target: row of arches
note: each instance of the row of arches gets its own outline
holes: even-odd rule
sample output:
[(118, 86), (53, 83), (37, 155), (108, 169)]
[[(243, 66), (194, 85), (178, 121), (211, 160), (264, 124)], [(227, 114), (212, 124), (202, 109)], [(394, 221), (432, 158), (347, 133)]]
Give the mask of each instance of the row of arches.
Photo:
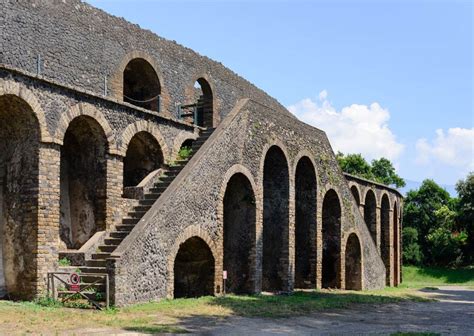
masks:
[[(25, 100), (14, 94), (2, 94), (0, 98), (0, 296), (24, 297), (35, 291), (36, 260), (37, 244), (39, 188), (39, 167), (41, 135), (41, 127), (37, 112)], [(60, 248), (79, 249), (95, 232), (106, 229), (106, 222), (109, 163), (118, 157), (112, 158), (110, 142), (102, 123), (94, 117), (92, 113), (78, 113), (74, 113), (71, 120), (65, 125), (59, 153), (59, 169), (57, 178), (59, 182), (59, 234)], [(165, 163), (162, 147), (156, 137), (148, 131), (138, 131), (129, 140), (123, 161), (123, 187), (136, 185), (151, 172), (161, 167)]]
[[(162, 84), (162, 79), (155, 63), (148, 56), (142, 55), (142, 57), (131, 58), (124, 66), (122, 72), (122, 97), (123, 101), (139, 107), (158, 112), (163, 111)], [(210, 128), (214, 126), (214, 95), (209, 81), (203, 77), (198, 77), (191, 88), (187, 90), (187, 102), (178, 105), (178, 111), (179, 117), (196, 125), (201, 127)]]
[[(227, 271), (226, 291), (236, 293), (252, 293), (258, 286), (256, 256), (260, 255), (261, 269), (261, 290), (276, 292), (288, 290), (290, 262), (289, 215), (290, 191), (289, 171), (285, 153), (279, 146), (272, 146), (267, 151), (263, 162), (262, 229), (261, 235), (256, 235), (258, 222), (257, 201), (254, 183), (250, 173), (243, 171), (237, 171), (227, 180), (223, 201), (223, 270)], [(340, 197), (334, 189), (329, 189), (324, 195), (322, 202), (321, 230), (322, 234), (322, 266), (318, 271), (317, 262), (317, 187), (315, 166), (307, 155), (298, 160), (295, 171), (295, 199), (294, 263), (294, 284), (296, 288), (315, 288), (319, 271), (322, 288), (341, 288), (361, 290), (363, 286), (362, 248), (357, 232), (352, 232), (343, 240), (341, 228), (342, 212)], [(190, 254), (185, 244), (182, 244), (176, 256), (174, 272), (174, 297), (191, 295), (192, 289), (182, 292), (183, 275), (190, 267), (183, 268), (179, 261), (182, 255)], [(214, 276), (210, 276), (205, 287), (211, 289)], [(207, 263), (213, 263), (215, 257), (208, 253)], [(201, 240), (201, 247), (209, 252), (207, 245)], [(193, 253), (197, 258), (204, 253)], [(346, 268), (342, 273), (341, 264)], [(204, 294), (214, 294), (210, 290)], [(195, 273), (194, 278), (200, 278)]]
[[(354, 185), (351, 185), (351, 192), (363, 215), (374, 243), (379, 246), (380, 254), (386, 268), (386, 284), (391, 286), (391, 277), (393, 277), (393, 285), (398, 285), (399, 259), (399, 234), (400, 226), (398, 218), (398, 205), (395, 200), (394, 204), (392, 209), (387, 193), (383, 193), (378, 207), (378, 205), (374, 191), (370, 189), (366, 190), (364, 201), (362, 204), (358, 188)], [(391, 217), (393, 226), (391, 229)], [(393, 232), (393, 236), (391, 238), (391, 232)], [(393, 238), (393, 245), (391, 242)], [(393, 253), (391, 251), (393, 247)]]

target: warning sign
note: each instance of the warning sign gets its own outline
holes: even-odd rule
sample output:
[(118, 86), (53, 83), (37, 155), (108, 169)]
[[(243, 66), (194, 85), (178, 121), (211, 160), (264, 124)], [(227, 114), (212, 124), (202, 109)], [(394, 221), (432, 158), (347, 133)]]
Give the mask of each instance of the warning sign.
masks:
[(70, 286), (69, 286), (71, 291), (78, 292), (80, 291), (80, 278), (79, 274), (75, 273), (71, 273), (69, 278)]

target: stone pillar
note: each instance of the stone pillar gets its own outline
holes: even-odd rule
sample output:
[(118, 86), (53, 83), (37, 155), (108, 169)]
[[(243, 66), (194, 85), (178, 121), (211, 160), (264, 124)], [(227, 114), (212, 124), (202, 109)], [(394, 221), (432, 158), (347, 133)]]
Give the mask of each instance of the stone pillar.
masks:
[(389, 268), (391, 268), (386, 271), (389, 272), (389, 281), (388, 285), (392, 287), (395, 283), (395, 267), (394, 262), (395, 258), (394, 253), (395, 253), (394, 248), (394, 227), (395, 227), (393, 219), (393, 209), (390, 209), (389, 212), (389, 264)]
[(255, 273), (254, 277), (255, 279), (255, 292), (260, 294), (262, 290), (263, 264), (263, 207), (264, 209), (263, 200), (263, 190), (262, 183), (257, 183), (258, 188), (255, 192), (256, 204), (256, 216), (255, 239), (255, 257), (254, 261), (255, 265), (254, 267)]
[(377, 205), (376, 208), (376, 229), (375, 227), (376, 235), (376, 246), (379, 253), (381, 256), (381, 209), (380, 205)]
[(320, 193), (318, 189), (318, 199), (322, 201), (317, 202), (316, 210), (317, 208), (316, 226), (316, 281), (316, 288), (321, 290), (322, 286), (322, 262), (323, 248), (322, 225), (322, 205), (324, 197), (324, 193)]
[(38, 197), (38, 213), (37, 246), (37, 278), (36, 289), (37, 295), (43, 294), (46, 288), (47, 272), (56, 270), (57, 265), (59, 244), (60, 238), (59, 234), (60, 222), (60, 146), (55, 144), (45, 144), (41, 143), (39, 149), (39, 174)]
[(122, 198), (123, 188), (123, 157), (112, 154), (107, 154), (107, 158), (106, 195), (106, 230), (117, 224), (119, 224), (124, 216), (122, 204), (123, 204)]
[[(293, 291), (294, 287), (295, 275), (295, 180), (294, 176), (290, 171), (289, 192), (289, 197), (288, 220), (289, 218), (287, 236), (288, 241), (288, 245), (286, 265), (287, 272), (286, 277), (286, 291)], [(310, 237), (307, 238), (310, 239)]]

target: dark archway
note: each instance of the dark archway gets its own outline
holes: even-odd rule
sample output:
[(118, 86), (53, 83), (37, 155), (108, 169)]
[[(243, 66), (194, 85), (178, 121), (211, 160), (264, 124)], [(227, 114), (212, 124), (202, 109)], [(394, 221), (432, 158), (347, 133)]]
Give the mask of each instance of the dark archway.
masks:
[(0, 298), (26, 299), (31, 298), (35, 291), (37, 263), (35, 258), (37, 247), (38, 204), (39, 158), (38, 160), (40, 135), (39, 124), (33, 111), (29, 105), (17, 96), (9, 95), (0, 96)]
[(364, 219), (374, 242), (377, 246), (377, 221), (376, 210), (377, 210), (375, 194), (372, 190), (368, 190), (366, 194), (365, 200), (364, 211)]
[(156, 111), (160, 111), (160, 102), (161, 86), (156, 72), (152, 65), (142, 58), (137, 58), (130, 61), (125, 68), (123, 75), (123, 100), (134, 105), (150, 110)]
[(214, 294), (215, 260), (209, 247), (204, 240), (198, 237), (191, 237), (181, 244), (175, 259), (174, 268), (174, 298), (189, 297), (196, 297)]
[(336, 192), (331, 189), (326, 194), (324, 198), (322, 212), (323, 257), (322, 260), (322, 288), (340, 288), (340, 279), (341, 273), (340, 269), (341, 231), (341, 208), (339, 198)]
[(386, 284), (390, 285), (391, 270), (390, 249), (390, 205), (388, 197), (385, 193), (382, 198), (381, 205), (381, 253), (382, 259), (385, 265), (386, 271)]
[(213, 127), (213, 95), (212, 90), (209, 83), (204, 78), (200, 78), (195, 82), (194, 89), (194, 98), (196, 102), (196, 106), (197, 110), (195, 124), (202, 127), (211, 128)]
[(296, 167), (295, 182), (295, 277), (295, 284), (296, 288), (315, 288), (316, 284), (316, 200), (316, 194), (317, 190), (315, 169), (310, 159), (305, 156), (300, 159)]
[(398, 218), (398, 207), (396, 201), (394, 204), (393, 211), (394, 243), (394, 286), (398, 286), (399, 284), (400, 274), (400, 224)]
[(286, 290), (286, 285), (288, 270), (288, 251), (289, 213), (289, 174), (287, 161), (284, 153), (278, 146), (272, 146), (268, 151), (265, 158), (264, 167), (264, 178), (263, 185), (264, 191), (263, 232), (262, 289), (266, 291), (275, 291)]
[(345, 252), (345, 289), (350, 290), (362, 290), (362, 273), (361, 250), (360, 241), (355, 233), (351, 233), (347, 241)]
[(142, 131), (134, 135), (130, 141), (124, 160), (123, 177), (123, 181), (124, 187), (136, 186), (150, 173), (162, 167), (164, 160), (161, 148), (158, 142), (150, 133)]
[(224, 199), (224, 268), (228, 273), (228, 277), (226, 283), (226, 290), (237, 294), (253, 292), (251, 278), (251, 253), (255, 245), (256, 216), (255, 197), (252, 185), (245, 175), (237, 173), (228, 181)]
[(107, 157), (108, 143), (103, 130), (96, 120), (88, 116), (80, 116), (71, 121), (64, 137), (63, 145), (61, 149), (60, 180), (61, 191), (60, 196), (61, 214), (60, 223), (60, 236), (62, 241), (68, 249), (79, 249), (96, 231), (105, 230), (107, 173)]
[(355, 200), (358, 207), (360, 206), (360, 197), (359, 192), (356, 186), (353, 185), (350, 189), (351, 189), (351, 192)]

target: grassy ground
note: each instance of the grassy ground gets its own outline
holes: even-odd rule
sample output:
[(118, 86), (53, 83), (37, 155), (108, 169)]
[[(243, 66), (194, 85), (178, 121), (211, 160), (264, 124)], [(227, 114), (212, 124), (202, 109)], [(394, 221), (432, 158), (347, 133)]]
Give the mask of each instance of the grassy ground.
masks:
[(405, 266), (403, 269), (403, 287), (416, 288), (429, 286), (452, 285), (460, 285), (474, 287), (474, 267), (458, 269), (448, 269), (432, 267), (427, 267), (423, 268), (414, 266)]
[(356, 303), (363, 304), (380, 304), (410, 300), (422, 301), (428, 300), (415, 290), (422, 287), (452, 284), (474, 285), (474, 270), (444, 271), (433, 269), (420, 269), (412, 267), (404, 267), (404, 284), (397, 288), (387, 288), (383, 290), (358, 292), (342, 291), (302, 291), (286, 296), (275, 296), (267, 295), (247, 296), (205, 297), (194, 299), (181, 299), (136, 305), (121, 309), (112, 309), (104, 312), (80, 309), (66, 309), (58, 306), (46, 307), (36, 303), (0, 301), (0, 334), (7, 329), (9, 334), (54, 333), (68, 330), (68, 334), (81, 334), (85, 325), (89, 328), (110, 328), (110, 330), (125, 330), (149, 333), (165, 333), (186, 332), (185, 327), (203, 323), (211, 323), (205, 319), (217, 321), (231, 315), (244, 316), (269, 317), (275, 318), (302, 315), (327, 309), (344, 308)]

